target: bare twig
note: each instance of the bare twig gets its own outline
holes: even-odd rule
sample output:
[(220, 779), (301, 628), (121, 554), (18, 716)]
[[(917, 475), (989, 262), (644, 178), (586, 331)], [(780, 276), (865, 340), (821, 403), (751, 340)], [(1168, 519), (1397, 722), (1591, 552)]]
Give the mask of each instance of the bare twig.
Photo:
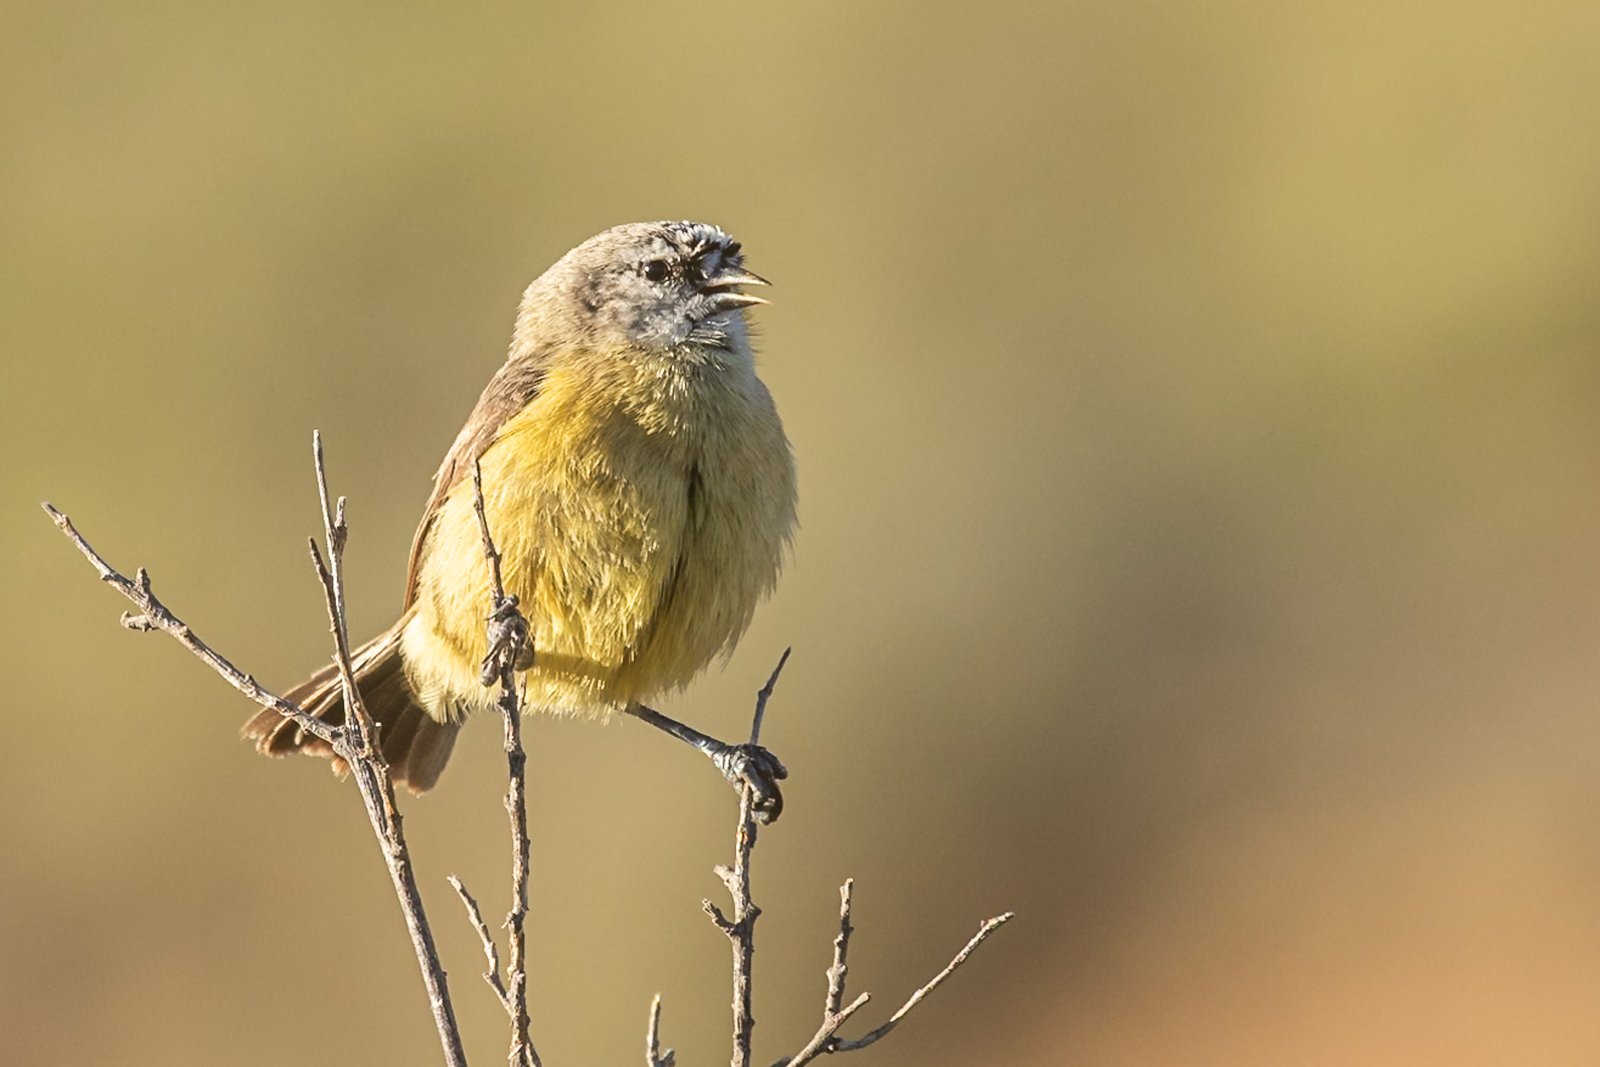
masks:
[(870, 1000), (870, 994), (862, 993), (847, 1007), (842, 1006), (845, 989), (849, 941), (854, 929), (851, 923), (853, 879), (847, 879), (840, 889), (840, 913), (839, 932), (834, 941), (833, 963), (826, 972), (827, 984), (822, 1022), (810, 1041), (795, 1055), (778, 1061), (775, 1067), (788, 1067), (792, 1064), (804, 1064), (820, 1053), (833, 1051), (834, 1036), (843, 1023)]
[(325, 565), (313, 539), (310, 546), (314, 565), (323, 587), (335, 643), (335, 652), (350, 729), (336, 752), (349, 764), (383, 853), (413, 944), (447, 1063), (464, 1067), (466, 1062), (443, 967), (440, 961), (415, 878), (396, 803), (392, 779), (375, 736), (375, 729), (356, 684), (350, 654), (342, 584), (342, 553), (349, 534), (344, 517), (344, 501), (341, 497), (336, 509), (330, 506), (320, 434), (314, 434), (314, 460), (324, 521), (329, 563)]
[(446, 982), (417, 888), (394, 797), (393, 786), (353, 676), (344, 611), (342, 580), (342, 554), (347, 535), (343, 499), (333, 508), (328, 491), (320, 435), (314, 437), (314, 456), (328, 550), (327, 564), (313, 541), (310, 552), (324, 591), (335, 641), (335, 655), (344, 691), (348, 729), (332, 727), (264, 688), (200, 639), (153, 594), (149, 576), (141, 567), (131, 581), (112, 568), (80, 535), (68, 517), (46, 502), (42, 507), (104, 579), (138, 607), (138, 614), (123, 613), (122, 625), (138, 630), (160, 629), (167, 632), (231, 684), (261, 706), (275, 710), (331, 746), (335, 754), (350, 766), (382, 851), (411, 936), (447, 1063), (454, 1067), (465, 1067), (466, 1061)]
[(759, 743), (759, 738), (768, 702), (772, 695), (776, 684), (792, 652), (792, 647), (787, 647), (783, 652), (765, 685), (758, 691), (752, 723), (750, 741), (752, 745)]
[[(849, 1051), (866, 1047), (891, 1032), (904, 1016), (963, 963), (979, 945), (1013, 916), (1010, 912), (985, 921), (978, 932), (943, 970), (917, 991), (881, 1026), (858, 1039), (839, 1038), (838, 1029), (871, 1000), (869, 993), (860, 994), (848, 1004), (844, 1003), (850, 939), (854, 931), (851, 921), (853, 881), (847, 879), (840, 889), (840, 917), (832, 963), (828, 970), (822, 1022), (812, 1037), (795, 1055), (778, 1060), (773, 1067), (801, 1067), (821, 1054)], [(750, 898), (750, 860), (756, 841), (757, 824), (752, 813), (752, 790), (747, 786), (742, 790), (734, 868), (714, 868), (733, 898), (732, 920), (707, 899), (702, 906), (733, 947), (734, 1023), (732, 1067), (746, 1067), (751, 1061), (751, 1038), (754, 1026), (751, 992), (754, 923), (760, 912)], [(791, 650), (786, 649), (765, 685), (758, 691), (750, 741), (757, 745), (765, 710)]]
[(675, 1067), (675, 1052), (671, 1049), (661, 1050), (659, 1036), (660, 1028), (661, 996), (657, 993), (652, 1001), (647, 1032), (647, 1067)]
[(755, 921), (762, 913), (750, 896), (750, 854), (755, 848), (755, 792), (747, 785), (739, 793), (739, 830), (734, 840), (733, 867), (713, 867), (733, 900), (733, 918), (725, 917), (721, 908), (709, 901), (701, 901), (701, 906), (727, 937), (733, 951), (733, 1060), (733, 1067), (750, 1067), (750, 1035), (755, 1032), (755, 1017), (750, 990), (750, 978), (754, 972), (755, 950)]
[(905, 1016), (914, 1007), (960, 967), (966, 960), (989, 936), (1014, 917), (1015, 912), (1008, 912), (985, 920), (978, 931), (952, 959), (950, 963), (931, 980), (912, 994), (887, 1022), (858, 1039), (841, 1039), (835, 1044), (834, 1051), (851, 1051), (866, 1047), (889, 1033)]
[(755, 816), (753, 790), (747, 785), (742, 790), (736, 841), (735, 863), (732, 869), (718, 865), (714, 870), (732, 897), (732, 917), (731, 921), (711, 900), (703, 900), (702, 907), (717, 926), (729, 939), (733, 955), (733, 1049), (730, 1067), (747, 1067), (751, 1062), (751, 1045), (754, 1026), (752, 987), (754, 944), (753, 936), (754, 924), (762, 911), (750, 897), (750, 860), (756, 841), (758, 826)]
[(331, 507), (320, 431), (313, 430), (314, 464), (328, 554), (326, 565), (314, 539), (307, 539), (313, 564), (324, 590), (335, 647), (334, 659), (339, 672), (351, 744), (363, 758), (376, 758), (387, 773), (387, 767), (373, 742), (374, 726), (355, 681), (350, 648), (344, 597), (342, 562), (343, 551), (348, 538), (348, 528), (345, 519), (345, 497), (339, 497), (336, 508)]
[(481, 462), (474, 460), (473, 478), (474, 496), (474, 507), (479, 523), (480, 533), (486, 559), (490, 567), (492, 588), (496, 604), (505, 597), (502, 572), (502, 556), (491, 536), (486, 517), (482, 483)]
[(512, 1010), (508, 994), (500, 973), (500, 963), (497, 946), (489, 930), (476, 901), (456, 875), (452, 874), (446, 879), (461, 899), (468, 913), (469, 920), (478, 934), (484, 951), (488, 968), (482, 975), (508, 1013)]
[[(979, 945), (1014, 916), (1011, 911), (984, 921), (979, 930), (938, 974), (909, 997), (884, 1024), (857, 1039), (848, 1039), (835, 1036), (840, 1023), (867, 1000), (867, 994), (863, 994), (841, 1012), (831, 1014), (826, 1007), (823, 1025), (803, 1049), (793, 1057), (779, 1060), (772, 1067), (800, 1067), (822, 1053), (848, 1052), (867, 1047), (888, 1034), (911, 1010), (961, 966)], [(841, 939), (848, 942), (849, 916), (848, 892), (841, 892), (845, 900), (841, 910)], [(835, 983), (834, 969), (830, 968), (828, 1002), (843, 994), (843, 973)], [(836, 941), (836, 967), (843, 957)]]
[(504, 746), (508, 767), (508, 791), (504, 803), (510, 819), (513, 850), (512, 905), (505, 922), (509, 943), (508, 980), (504, 999), (512, 1024), (510, 1062), (518, 1067), (540, 1067), (540, 1060), (530, 1036), (531, 1023), (527, 1007), (527, 987), (525, 923), (527, 914), (530, 871), (530, 843), (527, 826), (526, 797), (526, 757), (521, 738), (521, 711), (516, 672), (532, 667), (532, 653), (528, 625), (518, 609), (518, 600), (504, 592), (500, 553), (492, 538), (485, 511), (481, 468), (475, 460), (473, 472), (474, 507), (479, 524), (486, 560), (489, 565), (494, 602), (488, 625), (488, 653), (482, 666), (482, 681), (487, 687), (497, 679), (501, 688), (498, 703), (504, 726)]
[(173, 637), (236, 689), (261, 706), (277, 711), (311, 734), (333, 746), (340, 744), (342, 731), (309, 715), (297, 706), (261, 687), (252, 676), (241, 671), (197, 635), (153, 594), (148, 573), (142, 568), (137, 569), (135, 579), (130, 580), (110, 566), (85, 540), (68, 517), (48, 502), (43, 502), (42, 507), (66, 536), (90, 562), (102, 579), (138, 607), (138, 613), (123, 613), (119, 622), (125, 627), (142, 633), (158, 628)]
[[(750, 862), (756, 842), (758, 826), (753, 788), (747, 785), (742, 788), (733, 868), (718, 865), (714, 870), (731, 895), (733, 916), (731, 920), (710, 900), (703, 900), (702, 907), (729, 940), (733, 955), (733, 1047), (730, 1067), (747, 1067), (752, 1061), (752, 1038), (754, 1026), (752, 983), (753, 979), (754, 925), (761, 912), (750, 896)], [(767, 704), (792, 650), (785, 649), (769, 678), (757, 695), (751, 733), (751, 745), (757, 744)]]
[(809, 1062), (818, 1055), (838, 1051), (837, 1030), (857, 1011), (870, 1001), (870, 994), (863, 992), (848, 1005), (839, 1011), (825, 1016), (823, 1023), (807, 1044), (795, 1056), (780, 1059), (773, 1067), (795, 1067)]
[(824, 1016), (837, 1015), (841, 1009), (848, 969), (847, 963), (849, 940), (854, 930), (851, 921), (853, 879), (847, 879), (840, 887), (840, 930), (834, 941), (834, 954), (833, 963), (827, 971), (828, 989), (825, 997)]

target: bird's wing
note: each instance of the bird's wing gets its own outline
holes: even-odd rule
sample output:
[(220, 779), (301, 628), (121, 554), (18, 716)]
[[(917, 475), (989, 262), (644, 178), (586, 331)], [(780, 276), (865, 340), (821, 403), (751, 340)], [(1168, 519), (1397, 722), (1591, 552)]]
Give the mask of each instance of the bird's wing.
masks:
[(491, 379), (435, 475), (434, 486), (413, 540), (409, 559), (404, 608), (409, 609), (415, 598), (423, 546), (439, 510), (451, 489), (464, 477), (469, 477), (475, 462), (493, 441), (504, 424), (538, 395), (549, 364), (541, 355), (520, 355), (508, 360)]

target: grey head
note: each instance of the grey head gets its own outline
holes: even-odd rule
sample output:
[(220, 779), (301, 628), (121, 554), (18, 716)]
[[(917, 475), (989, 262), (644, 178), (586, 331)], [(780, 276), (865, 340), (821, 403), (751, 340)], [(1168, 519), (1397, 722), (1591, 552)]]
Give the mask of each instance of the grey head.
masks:
[(769, 284), (744, 268), (740, 244), (715, 225), (689, 221), (662, 221), (619, 225), (590, 238), (567, 253), (527, 289), (519, 316), (516, 346), (556, 343), (575, 343), (605, 348), (644, 347), (655, 349), (731, 349), (746, 343), (742, 308), (768, 301), (741, 291), (741, 286)]

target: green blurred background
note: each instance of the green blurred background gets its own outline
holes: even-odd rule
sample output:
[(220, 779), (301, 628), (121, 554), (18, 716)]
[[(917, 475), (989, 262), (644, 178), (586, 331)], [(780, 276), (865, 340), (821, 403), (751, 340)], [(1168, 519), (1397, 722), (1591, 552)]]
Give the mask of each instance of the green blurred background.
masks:
[[(707, 218), (733, 231), (777, 287), (759, 319), (765, 367), (802, 465), (802, 527), (792, 568), (733, 659), (666, 707), (723, 736), (736, 735), (781, 647), (796, 646), (764, 737), (793, 768), (788, 811), (757, 852), (759, 1061), (794, 1051), (816, 1026), (840, 880), (858, 879), (852, 990), (872, 990), (874, 1025), (995, 911), (1020, 916), (864, 1064), (1592, 1064), (1600, 1061), (1600, 303), (1600, 8), (1592, 3), (1130, 4), (438, 5), (5, 4), (0, 10), (0, 423), (6, 710), (0, 718), (0, 1028), (8, 1064), (437, 1063), (437, 1047), (397, 911), (354, 793), (313, 762), (266, 763), (234, 736), (250, 707), (167, 639), (118, 630), (121, 608), (36, 508), (53, 499), (120, 568), (148, 565), (163, 598), (243, 667), (284, 688), (328, 656), (325, 620), (302, 540), (317, 527), (308, 440), (323, 429), (336, 490), (350, 496), (349, 597), (358, 638), (391, 621), (427, 479), (505, 348), (519, 289), (563, 250), (608, 224), (659, 217)], [(649, 996), (666, 995), (665, 1034), (686, 1066), (726, 1061), (728, 950), (698, 908), (730, 853), (734, 797), (695, 757), (641, 727), (537, 720), (529, 728), (535, 867), (532, 993), (538, 1043), (549, 1065), (638, 1063)], [(507, 892), (498, 730), (480, 723), (437, 792), (405, 811), (473, 1059), (501, 1062), (504, 1028), (445, 874), (458, 871), (497, 915)]]

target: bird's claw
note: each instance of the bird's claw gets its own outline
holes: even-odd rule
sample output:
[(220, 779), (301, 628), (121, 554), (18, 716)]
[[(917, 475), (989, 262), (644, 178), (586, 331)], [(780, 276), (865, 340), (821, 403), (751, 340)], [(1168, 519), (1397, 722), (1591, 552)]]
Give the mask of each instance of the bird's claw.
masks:
[(527, 621), (518, 608), (518, 598), (514, 595), (507, 595), (498, 602), (494, 612), (488, 619), (488, 652), (481, 665), (481, 682), (486, 687), (494, 685), (507, 667), (519, 672), (529, 670), (534, 665), (535, 655)]
[(775, 755), (760, 745), (746, 743), (724, 746), (710, 757), (713, 762), (729, 782), (738, 790), (748, 786), (752, 791), (752, 807), (758, 821), (765, 825), (776, 821), (783, 809), (783, 798), (777, 782), (787, 777), (787, 769)]

